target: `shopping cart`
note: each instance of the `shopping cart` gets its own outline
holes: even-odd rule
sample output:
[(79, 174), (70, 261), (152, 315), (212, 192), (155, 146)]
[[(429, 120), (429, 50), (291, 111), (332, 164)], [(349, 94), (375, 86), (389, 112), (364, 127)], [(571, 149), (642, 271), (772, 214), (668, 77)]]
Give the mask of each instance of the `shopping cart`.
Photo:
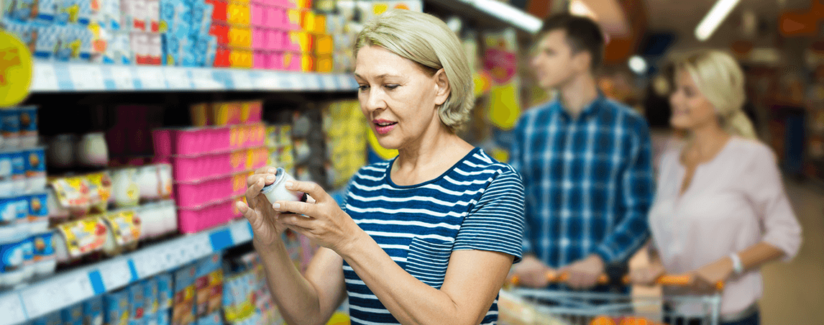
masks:
[[(499, 299), (499, 324), (504, 325), (691, 325), (719, 325), (719, 312), (723, 283), (717, 283), (712, 293), (703, 295), (665, 296), (658, 294), (626, 294), (527, 289), (517, 287), (518, 279), (513, 277), (506, 289), (501, 291)], [(691, 275), (664, 275), (655, 282), (662, 286), (677, 286), (684, 287), (692, 285), (693, 279)], [(567, 275), (550, 273), (547, 276), (551, 283), (564, 283), (567, 279)], [(599, 283), (604, 284), (613, 283), (605, 274), (599, 278)], [(629, 284), (629, 279), (625, 276), (620, 278), (618, 283)], [(682, 306), (677, 311), (668, 307), (676, 304)]]

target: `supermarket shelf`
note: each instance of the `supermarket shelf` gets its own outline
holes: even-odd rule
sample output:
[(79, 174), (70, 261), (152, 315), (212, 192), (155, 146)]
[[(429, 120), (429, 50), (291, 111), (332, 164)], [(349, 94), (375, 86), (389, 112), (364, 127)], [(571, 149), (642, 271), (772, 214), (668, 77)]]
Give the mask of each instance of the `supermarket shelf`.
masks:
[(440, 0), (436, 1), (428, 0), (425, 3), (448, 8), (452, 12), (464, 15), (472, 16), (480, 21), (486, 21), (491, 18), (515, 27), (528, 33), (533, 34), (539, 30), (542, 24), (540, 19), (530, 14), (508, 4), (497, 0)]
[(199, 68), (169, 67), (163, 66), (125, 66), (76, 63), (36, 62), (34, 69), (34, 76), (32, 84), (32, 92), (97, 92), (124, 91), (212, 91), (216, 90), (237, 91), (355, 91), (358, 85), (350, 74), (327, 74), (258, 70)]
[(82, 268), (60, 273), (43, 281), (0, 295), (0, 325), (18, 324), (61, 309), (95, 296), (117, 289), (134, 282), (177, 268), (218, 251), (250, 241), (252, 237), (251, 227), (247, 221), (241, 220), (212, 230), (171, 240), (143, 248), (137, 251)]

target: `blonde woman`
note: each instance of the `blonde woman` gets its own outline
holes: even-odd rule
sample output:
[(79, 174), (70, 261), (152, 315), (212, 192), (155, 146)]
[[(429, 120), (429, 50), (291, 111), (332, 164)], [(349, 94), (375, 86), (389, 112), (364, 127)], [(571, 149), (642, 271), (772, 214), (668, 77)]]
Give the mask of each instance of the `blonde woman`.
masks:
[[(781, 259), (787, 261), (795, 256), (801, 243), (801, 230), (785, 193), (775, 157), (769, 148), (757, 140), (752, 125), (742, 110), (745, 98), (743, 72), (731, 56), (719, 51), (700, 51), (676, 62), (675, 90), (670, 99), (672, 108), (671, 126), (688, 132), (688, 139), (684, 145), (667, 151), (662, 156), (656, 199), (649, 215), (654, 251), (651, 267), (631, 273), (635, 283), (650, 283), (662, 273), (692, 273), (696, 280), (695, 287), (686, 290), (666, 289), (665, 295), (680, 295), (710, 290), (710, 284), (720, 281), (726, 282), (721, 305), (721, 324), (730, 325), (759, 324), (758, 300), (762, 293), (762, 279), (758, 269), (766, 263)], [(670, 317), (669, 324), (690, 324), (700, 321), (689, 316), (701, 313), (697, 306), (683, 303), (664, 306), (677, 317)]]
[[(497, 321), (497, 296), (514, 261), (520, 259), (523, 227), (524, 194), (519, 175), (509, 166), (495, 161), (482, 151), (459, 138), (455, 132), (468, 117), (474, 101), (469, 67), (458, 39), (443, 22), (430, 15), (408, 11), (388, 11), (367, 24), (357, 39), (355, 76), (360, 86), (359, 98), (363, 113), (384, 148), (398, 149), (399, 155), (393, 160), (364, 167), (352, 178), (343, 210), (323, 190), (311, 183), (290, 182), (286, 188), (310, 194), (314, 202), (270, 202), (259, 192), (275, 179), (274, 168), (265, 168), (249, 178), (246, 196), (250, 206), (238, 204), (254, 230), (254, 246), (262, 258), (270, 290), (288, 324), (325, 324), (337, 307), (348, 296), (352, 324), (491, 324)], [(322, 245), (303, 276), (292, 265), (278, 234), (286, 227), (304, 234)]]

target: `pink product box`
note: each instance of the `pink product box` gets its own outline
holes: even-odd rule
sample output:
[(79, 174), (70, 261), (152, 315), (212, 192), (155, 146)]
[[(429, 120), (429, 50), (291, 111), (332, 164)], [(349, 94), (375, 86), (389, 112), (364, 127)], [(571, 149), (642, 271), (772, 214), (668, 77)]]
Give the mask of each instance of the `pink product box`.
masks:
[(268, 32), (266, 29), (259, 27), (252, 27), (252, 48), (255, 50), (260, 50), (267, 49), (269, 45), (268, 42)]
[(265, 26), (273, 28), (282, 29), (287, 29), (287, 22), (286, 9), (278, 7), (264, 7), (265, 13)]
[(266, 7), (262, 4), (256, 3), (250, 3), (250, 22), (251, 26), (266, 26), (267, 19), (266, 16), (268, 11)]
[(187, 181), (227, 174), (232, 173), (231, 152), (224, 152), (226, 153), (207, 154), (195, 156), (174, 156), (170, 158), (173, 166), (173, 176), (176, 181)]
[(279, 51), (284, 49), (284, 39), (286, 39), (288, 34), (287, 32), (280, 30), (271, 29), (266, 31), (267, 35), (266, 39), (267, 41), (267, 47), (266, 49), (270, 50)]
[(253, 68), (256, 69), (273, 69), (272, 66), (271, 62), (270, 62), (268, 53), (263, 51), (256, 51), (254, 52), (253, 61)]
[(220, 177), (196, 181), (188, 181), (178, 182), (174, 184), (175, 201), (179, 207), (196, 207), (211, 202), (220, 200), (232, 196), (232, 187), (233, 175), (228, 175)]
[(179, 207), (178, 211), (179, 227), (181, 233), (194, 233), (219, 225), (227, 223), (236, 217), (240, 216), (237, 210), (234, 206), (235, 198), (198, 207), (190, 208)]
[(176, 155), (193, 155), (207, 152), (224, 151), (230, 149), (230, 138), (231, 128), (227, 127), (221, 128), (197, 128), (175, 129), (161, 129), (153, 130), (153, 140), (155, 151), (155, 155), (159, 156)]

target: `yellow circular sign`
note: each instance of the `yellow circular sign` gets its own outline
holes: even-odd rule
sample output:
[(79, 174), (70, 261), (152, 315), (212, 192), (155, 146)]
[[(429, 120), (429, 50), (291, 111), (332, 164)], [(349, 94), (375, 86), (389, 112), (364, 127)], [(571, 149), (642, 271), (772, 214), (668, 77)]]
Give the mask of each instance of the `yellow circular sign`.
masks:
[(395, 149), (386, 149), (380, 145), (377, 138), (372, 130), (369, 126), (364, 126), (367, 128), (368, 142), (371, 148), (381, 159), (388, 160), (397, 156), (399, 152)]
[(4, 107), (16, 105), (24, 100), (28, 96), (32, 80), (32, 56), (28, 47), (14, 35), (4, 31), (0, 31), (0, 107)]

